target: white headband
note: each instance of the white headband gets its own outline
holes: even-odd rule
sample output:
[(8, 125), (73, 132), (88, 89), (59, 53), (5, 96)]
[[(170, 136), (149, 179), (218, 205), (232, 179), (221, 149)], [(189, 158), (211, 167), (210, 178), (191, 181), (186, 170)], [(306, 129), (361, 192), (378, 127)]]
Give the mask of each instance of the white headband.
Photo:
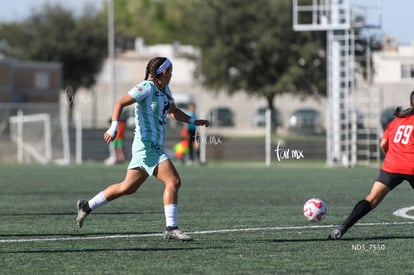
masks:
[(158, 67), (156, 71), (156, 75), (158, 75), (162, 73), (162, 72), (170, 67), (171, 63), (171, 62), (167, 57), (166, 60), (159, 66), (161, 67)]

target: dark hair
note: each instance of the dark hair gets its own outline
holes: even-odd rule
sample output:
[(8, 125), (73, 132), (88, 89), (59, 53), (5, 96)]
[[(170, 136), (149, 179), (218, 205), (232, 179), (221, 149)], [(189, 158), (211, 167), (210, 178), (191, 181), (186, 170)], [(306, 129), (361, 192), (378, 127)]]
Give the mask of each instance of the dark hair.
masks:
[(410, 116), (414, 114), (414, 91), (412, 91), (410, 95), (410, 107), (404, 110), (403, 111), (401, 106), (399, 106), (397, 107), (394, 112), (394, 116), (399, 118), (406, 117)]
[(410, 102), (413, 107), (414, 105), (414, 90), (413, 90), (410, 95)]
[(157, 77), (156, 71), (163, 63), (167, 58), (163, 57), (157, 57), (150, 59), (146, 67), (145, 80), (147, 80), (150, 75), (155, 80)]

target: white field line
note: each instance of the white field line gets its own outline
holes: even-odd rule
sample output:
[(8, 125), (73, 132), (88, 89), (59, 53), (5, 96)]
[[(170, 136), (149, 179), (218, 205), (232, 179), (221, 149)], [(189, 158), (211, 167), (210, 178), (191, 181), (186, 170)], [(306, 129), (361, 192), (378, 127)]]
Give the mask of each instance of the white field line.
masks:
[[(147, 234), (116, 234), (112, 235), (92, 236), (65, 237), (53, 238), (32, 238), (28, 239), (24, 238), (18, 239), (0, 239), (0, 243), (12, 243), (35, 242), (51, 242), (66, 241), (89, 240), (114, 239), (134, 238), (155, 237), (160, 237), (163, 235), (160, 233), (149, 233)], [(310, 229), (331, 228), (335, 225), (310, 225), (308, 226), (296, 226), (274, 227), (243, 228), (235, 229), (224, 229), (201, 231), (197, 231), (189, 232), (187, 233), (195, 235), (210, 234), (233, 233), (242, 232), (267, 231), (301, 230)], [(391, 222), (369, 223), (357, 223), (356, 226), (377, 226), (400, 225), (405, 225), (414, 224), (414, 220), (413, 222)]]
[(161, 236), (163, 235), (159, 233), (155, 233), (151, 234), (119, 234), (111, 235), (93, 236), (89, 236), (69, 237), (51, 238), (47, 238), (17, 239), (0, 239), (0, 243), (12, 243), (33, 242), (44, 242), (65, 241), (87, 240), (113, 239), (130, 238), (148, 237)]
[(414, 219), (414, 216), (408, 214), (406, 213), (412, 210), (414, 210), (414, 206), (410, 206), (410, 207), (403, 208), (398, 210), (392, 213), (394, 214), (394, 215), (405, 218), (410, 219)]

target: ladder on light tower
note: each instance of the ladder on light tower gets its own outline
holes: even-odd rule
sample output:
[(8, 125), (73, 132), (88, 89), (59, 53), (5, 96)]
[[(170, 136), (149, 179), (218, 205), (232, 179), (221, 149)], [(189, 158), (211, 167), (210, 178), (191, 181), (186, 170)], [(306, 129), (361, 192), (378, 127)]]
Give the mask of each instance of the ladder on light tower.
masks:
[(342, 166), (347, 167), (356, 165), (357, 161), (357, 128), (358, 112), (356, 108), (355, 87), (355, 28), (357, 23), (355, 18), (357, 18), (351, 5), (348, 0), (293, 0), (293, 27), (295, 31), (327, 31), (327, 90), (328, 99), (327, 122), (327, 166)]

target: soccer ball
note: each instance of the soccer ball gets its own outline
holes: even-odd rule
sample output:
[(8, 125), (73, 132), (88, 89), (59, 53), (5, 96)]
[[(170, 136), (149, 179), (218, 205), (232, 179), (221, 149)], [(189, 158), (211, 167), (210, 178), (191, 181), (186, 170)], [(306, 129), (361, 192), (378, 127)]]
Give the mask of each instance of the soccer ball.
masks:
[(312, 198), (305, 202), (303, 209), (303, 211), (305, 218), (309, 221), (320, 221), (324, 219), (327, 213), (327, 209), (326, 204), (325, 202), (318, 198)]

